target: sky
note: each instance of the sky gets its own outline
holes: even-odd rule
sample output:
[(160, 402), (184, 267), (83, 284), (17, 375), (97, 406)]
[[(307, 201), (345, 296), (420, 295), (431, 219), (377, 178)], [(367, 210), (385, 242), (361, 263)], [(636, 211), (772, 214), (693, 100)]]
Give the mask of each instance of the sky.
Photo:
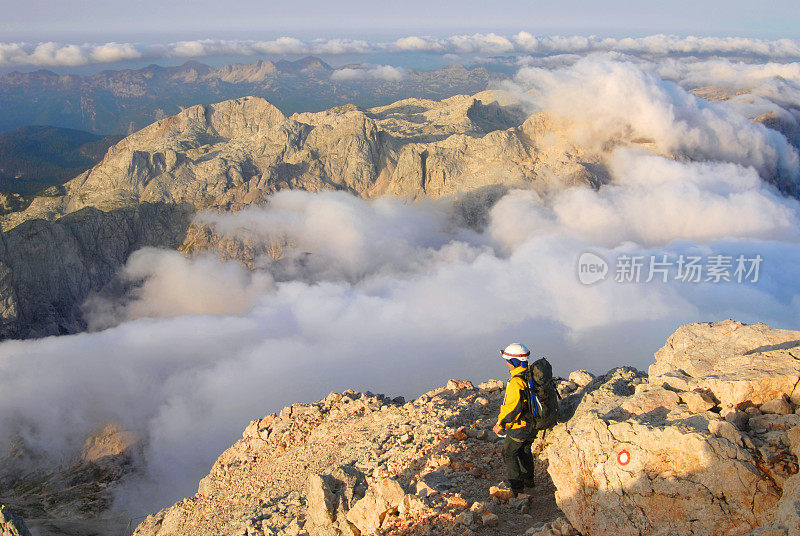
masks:
[(737, 35), (770, 39), (800, 37), (800, 26), (796, 24), (800, 11), (800, 5), (795, 1), (776, 0), (766, 3), (749, 0), (673, 1), (641, 0), (567, 0), (559, 2), (544, 2), (528, 0), (502, 0), (489, 3), (481, 0), (379, 2), (359, 0), (298, 0), (291, 2), (240, 0), (221, 2), (217, 0), (144, 0), (137, 2), (114, 0), (86, 0), (78, 3), (59, 0), (39, 0), (32, 2), (1, 0), (0, 41), (20, 40), (29, 41), (67, 40), (74, 42), (116, 39), (120, 40), (157, 41), (163, 39), (225, 38), (254, 39), (290, 35), (302, 38), (344, 36), (383, 38), (413, 32), (433, 35), (462, 31), (529, 31), (541, 34), (566, 33), (638, 36), (656, 33), (672, 33), (680, 35)]

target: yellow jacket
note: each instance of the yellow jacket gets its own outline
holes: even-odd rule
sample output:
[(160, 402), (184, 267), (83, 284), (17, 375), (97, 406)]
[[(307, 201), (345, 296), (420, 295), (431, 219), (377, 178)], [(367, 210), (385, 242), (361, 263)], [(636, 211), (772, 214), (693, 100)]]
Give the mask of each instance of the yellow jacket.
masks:
[(523, 418), (522, 414), (525, 406), (525, 398), (522, 391), (526, 388), (525, 381), (520, 375), (526, 371), (527, 367), (520, 366), (512, 369), (510, 373), (512, 377), (508, 381), (503, 405), (500, 410), (497, 423), (500, 428), (504, 430), (513, 430), (527, 427), (532, 423), (527, 423)]

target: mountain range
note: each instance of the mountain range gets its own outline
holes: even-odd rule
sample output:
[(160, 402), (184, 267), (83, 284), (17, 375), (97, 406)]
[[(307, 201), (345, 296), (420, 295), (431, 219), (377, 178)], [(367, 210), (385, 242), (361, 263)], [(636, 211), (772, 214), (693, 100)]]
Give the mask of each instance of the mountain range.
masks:
[(152, 65), (139, 69), (107, 70), (91, 75), (57, 74), (51, 71), (13, 72), (0, 76), (0, 132), (30, 125), (47, 125), (84, 130), (100, 134), (128, 134), (192, 105), (205, 104), (252, 95), (265, 98), (286, 114), (303, 111), (316, 111), (348, 103), (370, 107), (409, 97), (440, 99), (463, 93), (473, 93), (486, 89), (489, 82), (505, 77), (480, 67), (468, 70), (459, 64), (435, 71), (393, 70), (385, 72), (359, 64), (347, 65), (337, 70), (318, 58), (307, 57), (294, 61), (282, 60), (274, 62), (260, 60), (253, 63), (227, 65), (219, 68), (192, 61), (173, 67)]

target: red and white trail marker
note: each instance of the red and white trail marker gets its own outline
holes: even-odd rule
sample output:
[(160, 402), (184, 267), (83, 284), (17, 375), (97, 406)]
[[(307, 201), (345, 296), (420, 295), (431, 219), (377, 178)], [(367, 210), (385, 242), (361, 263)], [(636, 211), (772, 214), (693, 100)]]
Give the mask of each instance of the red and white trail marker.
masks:
[(630, 461), (630, 454), (627, 450), (623, 449), (618, 453), (617, 458), (619, 464), (625, 466), (623, 465), (627, 465)]

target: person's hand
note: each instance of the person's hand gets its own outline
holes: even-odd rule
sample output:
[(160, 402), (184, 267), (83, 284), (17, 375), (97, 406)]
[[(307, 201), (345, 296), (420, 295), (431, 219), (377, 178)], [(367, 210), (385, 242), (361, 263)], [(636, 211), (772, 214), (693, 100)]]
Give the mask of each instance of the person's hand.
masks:
[(495, 434), (500, 435), (502, 431), (502, 429), (497, 423), (493, 428), (492, 430)]

